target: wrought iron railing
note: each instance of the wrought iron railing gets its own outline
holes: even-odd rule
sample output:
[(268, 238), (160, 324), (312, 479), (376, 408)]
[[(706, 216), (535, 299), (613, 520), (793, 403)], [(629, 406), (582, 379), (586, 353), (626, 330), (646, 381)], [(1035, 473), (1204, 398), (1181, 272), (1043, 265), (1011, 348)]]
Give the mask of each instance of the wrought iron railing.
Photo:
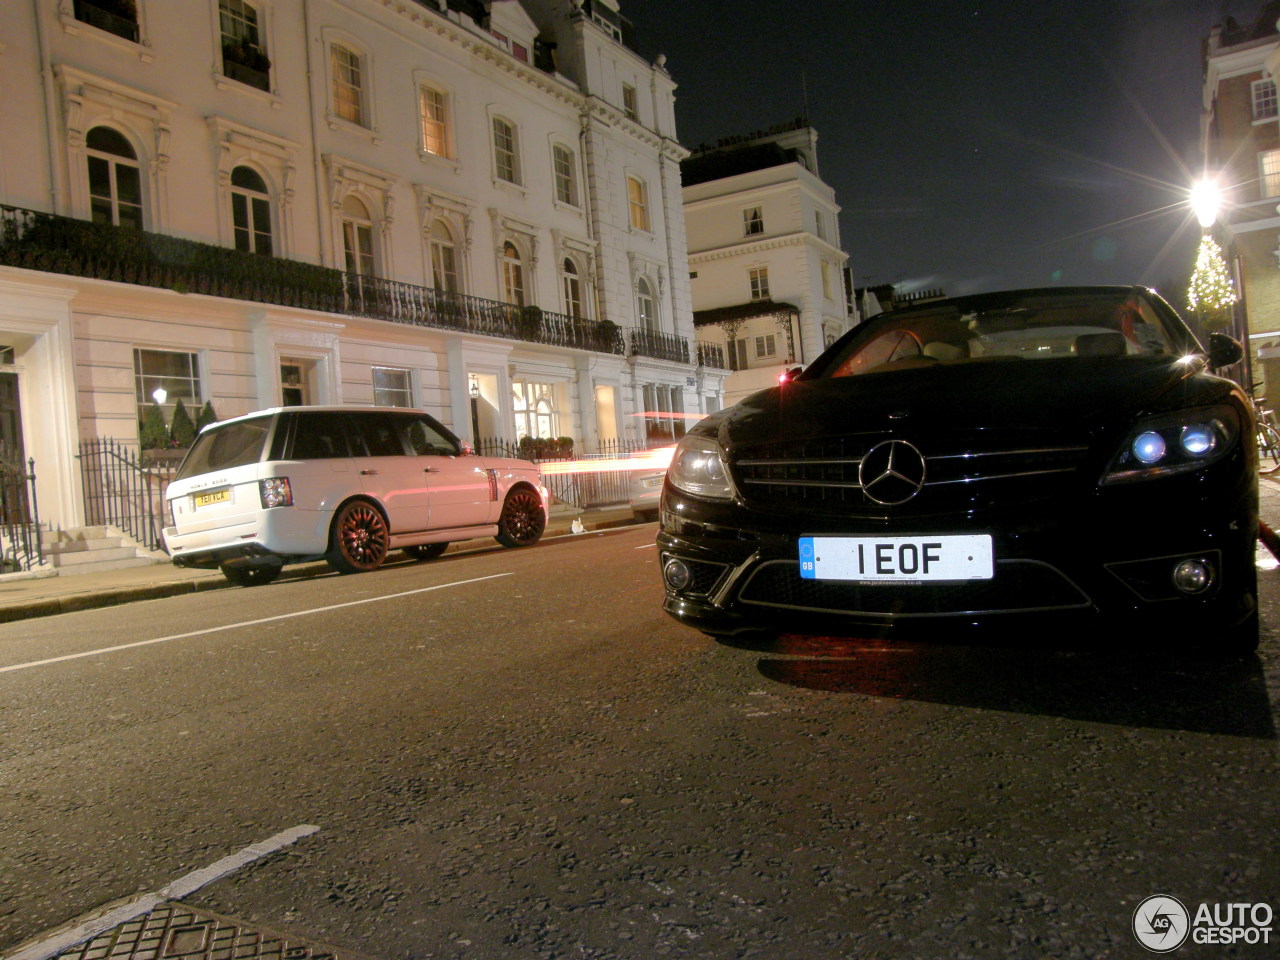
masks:
[(134, 540), (152, 550), (165, 550), (162, 533), (166, 520), (165, 492), (176, 471), (177, 462), (151, 462), (122, 441), (105, 438), (93, 438), (80, 441), (80, 455), (86, 523), (91, 526), (114, 525)]
[(627, 353), (619, 327), (608, 321), (595, 321), (374, 277), (351, 274), (322, 266), (239, 251), (130, 228), (97, 223), (0, 205), (0, 264), (278, 305), (507, 338), (618, 355)]
[(632, 354), (666, 360), (688, 363), (690, 354), (688, 340), (679, 336), (650, 330), (636, 329), (631, 332), (631, 350)]
[(6, 573), (30, 570), (42, 563), (42, 533), (39, 521), (34, 458), (28, 458), (24, 464), (21, 458), (8, 458), (0, 448), (0, 573)]
[(601, 442), (594, 452), (575, 452), (573, 456), (545, 459), (528, 457), (528, 443), (522, 448), (519, 443), (496, 438), (477, 440), (476, 451), (485, 455), (530, 459), (544, 468), (543, 479), (555, 503), (564, 503), (576, 509), (585, 509), (626, 503), (630, 497), (631, 480), (635, 470), (617, 462), (648, 449), (646, 443), (619, 439)]
[(699, 341), (697, 345), (697, 361), (698, 365), (722, 370), (727, 369), (724, 358), (724, 351), (720, 345)]
[(139, 29), (136, 17), (132, 19), (117, 14), (87, 0), (73, 0), (73, 14), (76, 19), (113, 34), (136, 43), (139, 39)]

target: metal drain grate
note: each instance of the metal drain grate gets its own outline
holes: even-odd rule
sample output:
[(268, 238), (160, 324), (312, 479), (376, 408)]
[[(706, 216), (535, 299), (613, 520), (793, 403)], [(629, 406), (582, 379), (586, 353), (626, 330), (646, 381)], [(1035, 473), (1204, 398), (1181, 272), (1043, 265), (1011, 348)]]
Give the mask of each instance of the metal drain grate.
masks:
[(164, 903), (144, 915), (116, 927), (58, 955), (57, 960), (370, 960), (359, 954), (306, 942), (236, 920), (199, 910), (177, 903)]

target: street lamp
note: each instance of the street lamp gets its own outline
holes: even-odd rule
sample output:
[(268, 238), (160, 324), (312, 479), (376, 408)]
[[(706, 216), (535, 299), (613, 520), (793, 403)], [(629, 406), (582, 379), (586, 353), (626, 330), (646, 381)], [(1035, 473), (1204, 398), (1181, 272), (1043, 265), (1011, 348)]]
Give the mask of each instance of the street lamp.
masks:
[(1221, 206), (1221, 193), (1215, 178), (1206, 177), (1194, 185), (1190, 192), (1190, 204), (1202, 228), (1208, 229), (1215, 223)]

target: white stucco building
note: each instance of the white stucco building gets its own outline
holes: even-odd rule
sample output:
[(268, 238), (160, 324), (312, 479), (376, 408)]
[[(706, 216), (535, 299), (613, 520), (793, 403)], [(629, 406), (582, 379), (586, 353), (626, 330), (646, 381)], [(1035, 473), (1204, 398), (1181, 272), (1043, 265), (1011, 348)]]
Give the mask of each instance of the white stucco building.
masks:
[(580, 450), (664, 433), (673, 414), (718, 406), (724, 373), (696, 363), (681, 191), (671, 76), (638, 55), (615, 0), (6, 0), (0, 70), (0, 436), (9, 452), (36, 460), (41, 518), (63, 528), (83, 522), (83, 489), (75, 458), (82, 439), (102, 437), (137, 443), (140, 419), (160, 388), (167, 413), (180, 399), (193, 417), (207, 401), (221, 418), (283, 403), (393, 404), (425, 408), (467, 439), (571, 436)]
[(842, 278), (848, 255), (841, 252), (835, 192), (818, 176), (817, 132), (801, 120), (746, 136), (729, 138), (712, 147), (699, 148), (681, 164), (695, 322), (699, 343), (721, 351), (731, 372), (725, 387), (726, 406), (753, 392), (776, 384), (780, 372), (811, 361), (852, 323)]

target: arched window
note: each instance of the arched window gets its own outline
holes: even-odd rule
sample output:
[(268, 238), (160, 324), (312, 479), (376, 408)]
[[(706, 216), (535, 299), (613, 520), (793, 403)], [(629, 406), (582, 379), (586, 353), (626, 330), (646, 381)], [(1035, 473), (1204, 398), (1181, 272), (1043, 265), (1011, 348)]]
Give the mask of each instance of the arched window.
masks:
[(640, 322), (643, 329), (657, 332), (658, 326), (656, 308), (656, 302), (653, 296), (652, 289), (647, 278), (641, 277), (637, 285), (637, 306)]
[(562, 265), (562, 282), (565, 310), (568, 315), (575, 318), (581, 318), (585, 316), (583, 309), (582, 284), (577, 266), (571, 258), (565, 258)]
[(354, 196), (348, 196), (342, 203), (342, 223), (346, 272), (367, 276), (376, 276), (373, 242), (373, 224), (368, 209), (360, 199)]
[(456, 261), (455, 243), (452, 232), (447, 223), (438, 219), (432, 222), (429, 237), (429, 247), (433, 287), (440, 292), (455, 293), (459, 291)]
[(86, 136), (87, 164), (91, 210), (91, 219), (95, 222), (142, 229), (143, 225), (141, 172), (136, 153), (129, 141), (120, 133), (112, 128), (99, 126), (90, 130)]
[(636, 177), (627, 177), (627, 184), (630, 225), (634, 229), (649, 231), (649, 222), (647, 212), (646, 192), (644, 183)]
[(266, 184), (261, 175), (251, 168), (239, 165), (231, 172), (231, 197), (234, 243), (236, 249), (268, 256), (272, 254), (272, 237), (271, 206)]
[(504, 243), (502, 257), (502, 271), (504, 298), (507, 303), (525, 306), (525, 296), (522, 261), (518, 250), (513, 243), (509, 242)]

